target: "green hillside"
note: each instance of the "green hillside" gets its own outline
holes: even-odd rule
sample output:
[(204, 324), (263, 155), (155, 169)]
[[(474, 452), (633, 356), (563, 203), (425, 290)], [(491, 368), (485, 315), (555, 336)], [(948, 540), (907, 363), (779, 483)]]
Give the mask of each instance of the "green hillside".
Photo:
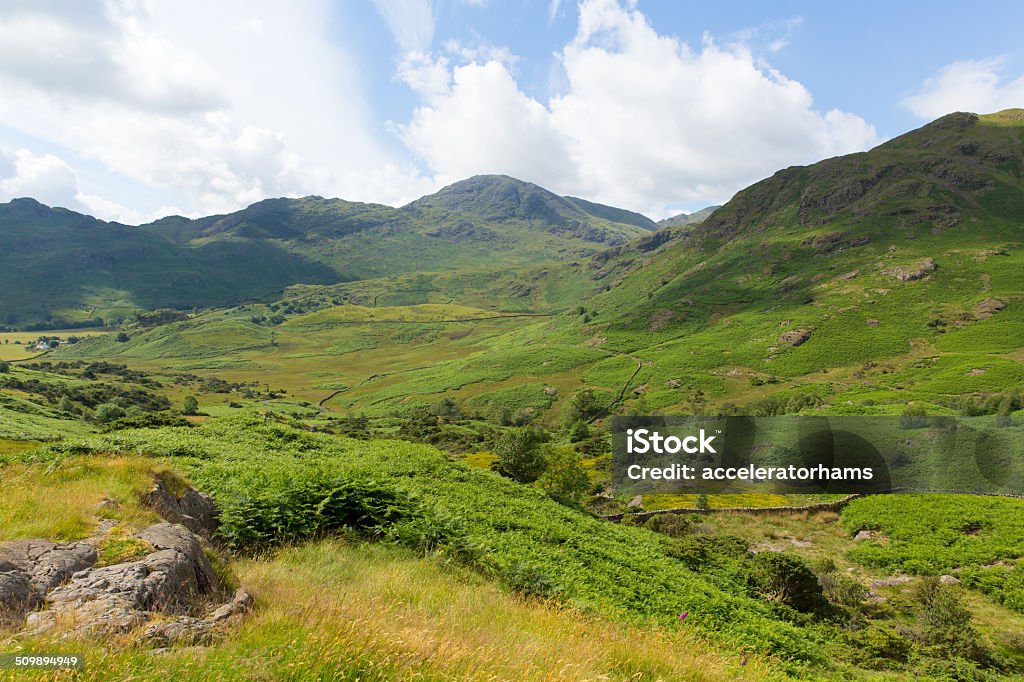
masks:
[[(913, 532), (912, 514), (890, 514), (885, 497), (864, 498), (839, 514), (755, 519), (678, 517), (678, 524), (613, 524), (554, 501), (542, 490), (455, 462), (434, 448), (391, 440), (362, 441), (293, 428), (275, 418), (246, 414), (194, 428), (134, 429), (0, 457), (0, 480), (20, 480), (16, 492), (0, 501), (0, 539), (38, 536), (87, 537), (96, 525), (96, 498), (118, 501), (103, 514), (124, 526), (151, 523), (152, 512), (140, 508), (138, 497), (158, 470), (213, 494), (221, 507), (218, 538), (242, 584), (257, 591), (258, 610), (204, 650), (203, 667), (234, 680), (238, 655), (267, 657), (274, 669), (287, 670), (287, 659), (326, 677), (340, 672), (370, 679), (393, 679), (419, 673), (426, 679), (533, 679), (556, 659), (565, 667), (551, 679), (577, 679), (580, 670), (611, 679), (723, 679), (742, 674), (777, 679), (947, 679), (953, 670), (971, 679), (1011, 680), (1021, 671), (1019, 586), (1002, 592), (1006, 607), (986, 600), (993, 570), (983, 565), (994, 556), (1015, 567), (1021, 555), (1020, 500), (944, 498), (950, 510), (921, 496), (896, 497), (973, 553), (935, 565), (917, 562), (911, 572), (929, 576), (951, 569), (982, 591), (950, 586), (925, 577), (888, 582), (880, 567), (927, 551), (927, 538)], [(76, 643), (91, 661), (87, 675), (121, 677), (138, 668), (141, 647), (86, 639)], [(501, 655), (470, 658), (459, 644), (518, 637), (522, 647), (496, 646)], [(173, 647), (150, 664), (176, 671), (195, 653), (196, 647)], [(893, 545), (852, 541), (854, 532), (880, 527), (893, 536)], [(606, 643), (608, 648), (556, 649), (586, 635)], [(425, 652), (415, 644), (424, 628), (444, 644)], [(282, 644), (312, 638), (281, 662)], [(612, 632), (634, 644), (651, 640), (651, 649), (618, 646)], [(964, 522), (983, 518), (983, 532), (967, 532)], [(489, 618), (472, 617), (463, 604), (475, 603)], [(16, 634), (19, 640), (42, 647), (47, 640)], [(795, 548), (785, 552), (764, 543), (774, 540)], [(334, 649), (317, 644), (326, 636)]]
[[(1016, 393), (1024, 384), (1024, 291), (1019, 273), (1024, 269), (1024, 121), (1019, 109), (990, 116), (953, 114), (868, 152), (785, 170), (745, 190), (701, 225), (664, 229), (583, 259), (541, 266), (413, 274), (320, 287), (295, 287), (279, 303), (207, 314), (186, 323), (202, 339), (204, 327), (225, 319), (258, 320), (287, 348), (291, 317), (326, 308), (461, 304), (498, 314), (533, 314), (499, 320), (497, 327), (419, 316), (415, 325), (385, 323), (357, 311), (343, 328), (302, 336), (303, 353), (319, 356), (316, 377), (287, 372), (286, 352), (241, 342), (217, 361), (237, 381), (270, 371), (308, 399), (326, 397), (321, 385), (345, 385), (327, 407), (381, 414), (451, 398), (500, 408), (502, 397), (526, 383), (550, 390), (529, 405), (538, 419), (557, 423), (568, 397), (587, 386), (616, 411), (739, 411), (767, 414), (827, 409), (834, 413), (898, 414), (914, 401), (940, 413), (1019, 409)], [(126, 344), (93, 341), (75, 347), (75, 357), (118, 356), (172, 367), (191, 357), (170, 328), (142, 332)], [(160, 353), (143, 350), (159, 335)], [(370, 378), (386, 366), (388, 379)], [(316, 349), (345, 348), (344, 354)]]
[(267, 241), (332, 269), (340, 281), (364, 280), (412, 272), (445, 272), (454, 270), (505, 267), (578, 258), (611, 245), (618, 245), (656, 228), (653, 222), (638, 214), (575, 199), (560, 197), (538, 186), (503, 176), (477, 176), (452, 185), (400, 208), (315, 197), (264, 200), (233, 214), (190, 221), (175, 217), (142, 226), (143, 230), (188, 246), (205, 246), (225, 242)]
[(105, 222), (64, 209), (47, 207), (31, 199), (16, 199), (0, 206), (0, 254), (0, 325), (11, 327), (35, 326), (59, 329), (67, 323), (88, 323), (98, 317), (105, 321), (126, 317), (137, 310), (164, 307), (187, 309), (268, 296), (295, 282), (326, 283), (339, 281), (338, 275), (326, 267), (268, 241), (227, 240), (187, 249), (138, 228)]
[(168, 307), (186, 310), (267, 298), (294, 284), (326, 284), (420, 271), (442, 272), (469, 267), (503, 267), (577, 258), (628, 240), (655, 228), (654, 223), (637, 214), (580, 200), (561, 198), (537, 186), (501, 176), (480, 176), (456, 184), (402, 208), (315, 197), (265, 200), (235, 213), (192, 220), (173, 216), (138, 228), (104, 222), (63, 209), (51, 209), (27, 198), (0, 205), (0, 284), (6, 294), (0, 302), (0, 326), (50, 328), (86, 323), (96, 318), (120, 320), (138, 310)]

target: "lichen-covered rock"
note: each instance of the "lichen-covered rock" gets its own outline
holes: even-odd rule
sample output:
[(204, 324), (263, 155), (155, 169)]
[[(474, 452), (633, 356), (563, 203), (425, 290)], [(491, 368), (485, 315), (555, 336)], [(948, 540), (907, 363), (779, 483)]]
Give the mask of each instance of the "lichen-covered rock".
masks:
[(978, 303), (975, 307), (974, 314), (977, 319), (986, 319), (1006, 308), (1006, 303), (998, 299), (992, 298), (988, 298)]
[(7, 564), (0, 563), (0, 625), (10, 625), (18, 622), (27, 609), (31, 606), (33, 598), (33, 592), (27, 575)]
[(69, 579), (73, 574), (94, 564), (97, 557), (95, 549), (88, 544), (76, 542), (62, 543), (34, 539), (12, 541), (0, 543), (0, 619), (17, 621), (30, 609), (38, 606), (49, 591)]
[(46, 540), (25, 540), (0, 543), (0, 625), (23, 625), (29, 634), (51, 632), (66, 636), (104, 636), (130, 632), (135, 641), (151, 641), (161, 646), (206, 644), (230, 622), (250, 609), (254, 598), (240, 588), (227, 603), (218, 603), (223, 588), (207, 557), (200, 534), (209, 536), (217, 527), (218, 510), (210, 497), (189, 488), (180, 497), (170, 493), (159, 480), (144, 500), (169, 522), (154, 525), (133, 534), (154, 550), (137, 560), (96, 568), (97, 554), (93, 544), (116, 523), (110, 520), (102, 521), (97, 535), (86, 542), (59, 543)]
[(101, 633), (124, 632), (146, 621), (148, 612), (186, 614), (198, 597), (211, 594), (221, 587), (197, 536), (184, 527), (162, 522), (139, 532), (135, 535), (157, 549), (140, 560), (76, 572), (68, 583), (51, 590), (45, 599), (49, 609), (29, 614), (29, 627), (37, 633), (63, 625), (80, 633)]
[(251, 594), (246, 589), (237, 589), (230, 601), (222, 605), (213, 611), (208, 619), (214, 623), (220, 623), (233, 617), (242, 615), (250, 610), (253, 606), (254, 600)]

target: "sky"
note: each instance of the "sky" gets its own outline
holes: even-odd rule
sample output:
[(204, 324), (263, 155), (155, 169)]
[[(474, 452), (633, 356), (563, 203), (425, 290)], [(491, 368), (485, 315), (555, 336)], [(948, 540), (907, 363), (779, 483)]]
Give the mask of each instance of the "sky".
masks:
[(569, 195), (635, 210), (656, 219), (724, 202), (740, 189), (785, 167), (864, 150), (952, 111), (987, 113), (1024, 105), (1024, 3), (1018, 2), (888, 2), (866, 3), (601, 0), (219, 0), (0, 0), (0, 201), (25, 196), (118, 222), (137, 224), (172, 214), (195, 216), (229, 212), (268, 197), (318, 195), (398, 206), (473, 174), (502, 173)]

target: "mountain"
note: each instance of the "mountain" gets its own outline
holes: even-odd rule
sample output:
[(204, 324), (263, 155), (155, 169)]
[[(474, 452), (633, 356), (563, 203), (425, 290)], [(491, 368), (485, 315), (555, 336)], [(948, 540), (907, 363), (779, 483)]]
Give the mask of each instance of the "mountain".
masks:
[(682, 225), (688, 225), (700, 223), (704, 221), (715, 211), (722, 207), (719, 205), (713, 205), (699, 210), (692, 213), (682, 213), (662, 220), (657, 223), (658, 228), (672, 227)]
[(102, 221), (61, 208), (50, 208), (32, 199), (21, 198), (0, 206), (0, 287), (5, 293), (0, 300), (0, 325), (57, 325), (126, 316), (138, 308), (173, 307), (186, 309), (270, 295), (297, 281), (316, 283), (338, 282), (340, 277), (326, 267), (268, 241), (211, 242), (193, 247), (179, 246), (139, 228)]
[(645, 230), (657, 230), (656, 223), (640, 214), (571, 197), (562, 197), (534, 184), (499, 175), (480, 175), (452, 184), (436, 193), (410, 203), (403, 210), (420, 211), (440, 209), (492, 222), (523, 220), (536, 223), (544, 229), (578, 229), (580, 225), (591, 225), (596, 229), (608, 231), (601, 241), (615, 240), (618, 235), (636, 236), (637, 231), (623, 228), (628, 226)]
[(0, 282), (11, 295), (0, 300), (0, 326), (79, 324), (94, 318), (122, 318), (136, 310), (162, 307), (189, 308), (233, 304), (246, 300), (266, 298), (292, 284), (326, 284), (413, 272), (510, 266), (575, 259), (650, 232), (656, 224), (638, 214), (577, 199), (560, 197), (535, 185), (502, 176), (476, 176), (400, 208), (317, 197), (268, 199), (231, 214), (192, 219), (174, 216), (136, 227), (104, 222), (64, 209), (50, 208), (26, 198), (0, 205)]
[[(553, 421), (583, 384), (616, 410), (676, 413), (696, 410), (774, 414), (787, 412), (900, 414), (910, 401), (938, 413), (988, 409), (1024, 388), (1024, 176), (1024, 110), (989, 115), (952, 114), (869, 151), (784, 170), (744, 190), (700, 224), (665, 228), (584, 258), (537, 266), (419, 273), (319, 287), (298, 287), (273, 306), (248, 306), (142, 332), (126, 344), (91, 339), (62, 354), (86, 358), (115, 357), (191, 368), (203, 352), (216, 352), (218, 367), (232, 368), (231, 380), (253, 380), (282, 363), (320, 379), (294, 379), (288, 393), (336, 409), (380, 415), (433, 404), (446, 397), (495, 415), (505, 410)], [(476, 198), (452, 192), (418, 210), (447, 211)], [(508, 211), (522, 201), (487, 201), (486, 206)], [(232, 324), (239, 334), (231, 344), (225, 332)], [(209, 349), (210, 338), (217, 338), (223, 350)]]

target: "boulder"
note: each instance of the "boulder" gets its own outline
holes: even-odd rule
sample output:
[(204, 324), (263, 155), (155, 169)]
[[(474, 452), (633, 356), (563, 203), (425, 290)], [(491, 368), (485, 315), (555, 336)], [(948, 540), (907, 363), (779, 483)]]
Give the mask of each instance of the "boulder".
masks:
[(883, 270), (882, 274), (892, 277), (902, 282), (906, 282), (915, 281), (921, 279), (930, 273), (938, 269), (937, 263), (932, 258), (928, 258), (920, 262), (912, 265), (899, 266)]
[(55, 588), (44, 598), (50, 609), (29, 614), (29, 628), (35, 632), (44, 632), (62, 624), (71, 624), (72, 629), (82, 634), (124, 632), (146, 621), (150, 612), (188, 614), (197, 597), (211, 594), (219, 588), (220, 584), (197, 536), (182, 526), (162, 522), (138, 532), (135, 536), (151, 544), (156, 550), (139, 560), (76, 572), (67, 584)]

